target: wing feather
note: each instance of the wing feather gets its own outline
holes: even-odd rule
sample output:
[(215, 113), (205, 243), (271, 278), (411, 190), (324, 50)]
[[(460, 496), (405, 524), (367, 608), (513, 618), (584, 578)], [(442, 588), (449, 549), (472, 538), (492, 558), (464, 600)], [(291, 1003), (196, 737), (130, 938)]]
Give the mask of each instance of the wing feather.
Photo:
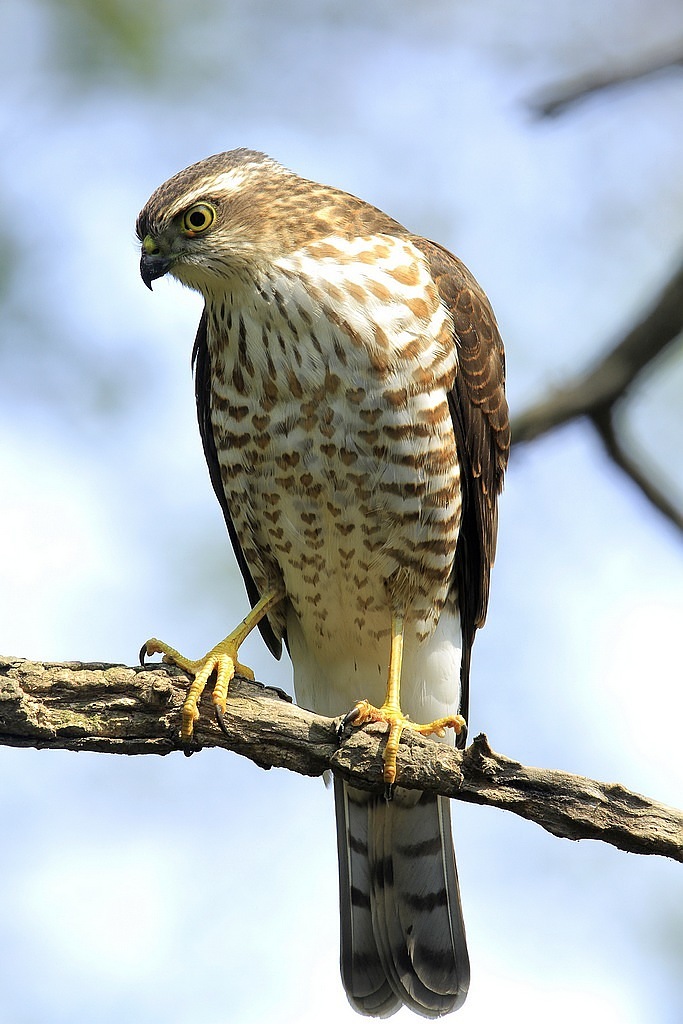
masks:
[(461, 469), (463, 512), (456, 553), (453, 586), (456, 592), (463, 633), (463, 652), (461, 670), (461, 710), (466, 719), (468, 713), (471, 648), (476, 630), (484, 624), (488, 604), (490, 572), (495, 558), (497, 530), (497, 500), (501, 491), (510, 448), (510, 430), (505, 388), (505, 359), (503, 345), (493, 311), (483, 290), (461, 261), (440, 245), (420, 238), (412, 238), (413, 242), (426, 258), (443, 303), (450, 312), (458, 355), (457, 375), (448, 399)]
[[(244, 580), (248, 597), (252, 607), (256, 604), (261, 597), (245, 559), (231, 516), (222, 482), (211, 418), (211, 373), (210, 358), (207, 341), (207, 314), (205, 309), (200, 320), (193, 348), (192, 356), (195, 378), (195, 392), (199, 427), (205, 456), (209, 471), (211, 482), (221, 507), (236, 559)], [(282, 644), (275, 634), (266, 616), (259, 622), (258, 627), (269, 650), (278, 660), (281, 656)]]

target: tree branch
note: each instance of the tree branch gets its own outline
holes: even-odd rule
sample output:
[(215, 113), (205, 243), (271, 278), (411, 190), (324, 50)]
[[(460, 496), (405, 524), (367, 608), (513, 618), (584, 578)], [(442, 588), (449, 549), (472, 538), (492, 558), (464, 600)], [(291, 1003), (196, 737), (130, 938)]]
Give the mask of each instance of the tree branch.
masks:
[(612, 460), (636, 485), (652, 504), (683, 533), (683, 510), (679, 510), (668, 497), (647, 474), (644, 469), (624, 447), (619, 437), (615, 424), (615, 408), (594, 413), (591, 418), (596, 430), (602, 441), (608, 455)]
[(611, 89), (673, 69), (679, 70), (683, 65), (683, 53), (677, 52), (668, 56), (651, 59), (638, 66), (622, 71), (615, 71), (611, 73), (597, 73), (584, 75), (555, 86), (529, 103), (530, 110), (540, 118), (555, 117), (565, 112), (569, 108), (591, 95)]
[(683, 530), (683, 510), (677, 508), (650, 479), (618, 438), (615, 427), (615, 408), (625, 401), (641, 373), (672, 346), (680, 342), (683, 331), (683, 263), (681, 263), (643, 317), (592, 367), (515, 418), (512, 424), (512, 443), (517, 444), (529, 442), (575, 419), (587, 417), (597, 430), (608, 454), (619, 468), (628, 476), (650, 502), (678, 528)]
[[(429, 791), (460, 800), (502, 808), (532, 820), (556, 836), (572, 839), (594, 838), (630, 852), (663, 855), (683, 862), (683, 813), (629, 791), (617, 784), (605, 784), (559, 771), (526, 767), (492, 750), (482, 734), (463, 753), (406, 731), (401, 743), (400, 780), (403, 786)], [(164, 665), (140, 668), (94, 663), (49, 664), (0, 657), (0, 744), (127, 754), (164, 754), (183, 749), (179, 737), (180, 710), (187, 690), (187, 677), (179, 669)], [(381, 752), (387, 733), (381, 725), (355, 730), (340, 745), (335, 722), (294, 706), (278, 691), (237, 677), (231, 684), (225, 734), (215, 724), (207, 699), (196, 727), (198, 746), (219, 746), (244, 755), (263, 768), (283, 767), (300, 774), (316, 776), (329, 768), (361, 788), (383, 792)]]
[(521, 414), (513, 422), (513, 443), (529, 442), (575, 418), (587, 416), (614, 405), (631, 387), (639, 374), (683, 333), (683, 263), (681, 263), (646, 313), (598, 362), (567, 385), (553, 392), (545, 399)]

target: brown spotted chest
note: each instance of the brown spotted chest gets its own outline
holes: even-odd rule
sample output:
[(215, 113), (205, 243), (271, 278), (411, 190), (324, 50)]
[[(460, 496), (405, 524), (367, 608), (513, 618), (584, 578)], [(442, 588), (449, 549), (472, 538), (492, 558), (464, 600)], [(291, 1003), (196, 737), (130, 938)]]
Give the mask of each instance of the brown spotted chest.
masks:
[[(452, 327), (423, 258), (409, 240), (378, 236), (351, 240), (332, 237), (279, 259), (256, 278), (236, 281), (230, 290), (207, 300), (208, 342), (212, 368), (211, 417), (223, 484), (240, 545), (260, 593), (282, 583), (305, 635), (320, 652), (363, 647), (389, 635), (391, 611), (406, 615), (408, 630), (420, 641), (432, 633), (448, 595), (461, 512), (459, 469), (447, 397), (457, 369)], [(284, 628), (282, 612), (273, 625)]]

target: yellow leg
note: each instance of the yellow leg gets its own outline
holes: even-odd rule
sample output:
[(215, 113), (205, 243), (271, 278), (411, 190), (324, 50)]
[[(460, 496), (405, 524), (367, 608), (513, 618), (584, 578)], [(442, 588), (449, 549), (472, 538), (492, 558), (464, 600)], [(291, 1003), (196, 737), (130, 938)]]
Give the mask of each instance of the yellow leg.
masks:
[(403, 715), (400, 705), (400, 685), (403, 655), (403, 643), (404, 621), (402, 616), (393, 615), (391, 629), (391, 646), (386, 697), (381, 708), (376, 708), (366, 700), (359, 701), (346, 717), (345, 721), (359, 726), (369, 722), (386, 722), (390, 728), (384, 754), (384, 781), (390, 787), (396, 782), (397, 768), (397, 757), (400, 739), (405, 727), (425, 735), (433, 735), (444, 736), (446, 728), (453, 728), (458, 735), (467, 723), (461, 715), (446, 716), (424, 725), (411, 722), (407, 716)]
[(252, 670), (237, 661), (238, 649), (246, 638), (268, 612), (284, 598), (282, 590), (268, 592), (252, 609), (238, 627), (200, 659), (196, 660), (187, 659), (172, 647), (154, 638), (147, 641), (140, 652), (141, 663), (145, 663), (143, 657), (159, 653), (163, 655), (163, 661), (178, 666), (195, 677), (182, 708), (181, 738), (186, 742), (192, 739), (194, 723), (199, 717), (198, 703), (210, 677), (215, 670), (216, 678), (212, 700), (220, 716), (225, 710), (229, 684), (236, 672), (251, 679), (255, 678)]

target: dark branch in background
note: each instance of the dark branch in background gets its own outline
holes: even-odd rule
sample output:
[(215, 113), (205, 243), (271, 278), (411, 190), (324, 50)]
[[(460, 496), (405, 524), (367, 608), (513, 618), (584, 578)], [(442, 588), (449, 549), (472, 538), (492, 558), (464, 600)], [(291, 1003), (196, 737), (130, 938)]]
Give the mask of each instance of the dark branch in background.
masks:
[[(528, 442), (574, 419), (585, 417), (591, 421), (613, 463), (627, 475), (654, 507), (683, 532), (683, 509), (677, 507), (657, 484), (620, 437), (619, 412), (634, 384), (643, 371), (683, 334), (683, 264), (673, 275), (644, 318), (592, 368), (519, 416), (512, 424), (512, 443)], [(541, 118), (557, 116), (588, 96), (672, 70), (683, 70), (683, 48), (679, 47), (668, 55), (650, 59), (640, 65), (624, 71), (583, 76), (556, 86), (545, 95), (529, 103), (530, 109)]]
[(608, 454), (622, 471), (626, 473), (653, 505), (683, 532), (683, 514), (656, 485), (646, 471), (618, 437), (618, 413), (642, 372), (676, 345), (680, 346), (683, 332), (683, 264), (681, 264), (641, 320), (591, 368), (514, 419), (512, 426), (512, 444), (529, 442), (574, 419), (587, 417), (598, 432)]
[[(527, 767), (491, 750), (485, 736), (478, 736), (464, 753), (407, 732), (400, 748), (400, 779), (403, 786), (437, 793), (460, 800), (502, 808), (532, 820), (556, 836), (572, 839), (596, 839), (633, 853), (663, 855), (683, 862), (683, 813), (631, 792), (617, 784), (606, 784), (560, 771)], [(165, 754), (183, 749), (179, 737), (180, 711), (189, 680), (180, 670), (165, 665), (145, 668), (83, 663), (46, 664), (0, 657), (0, 745), (128, 754)], [(381, 725), (352, 731), (340, 745), (335, 722), (294, 706), (275, 690), (238, 678), (232, 682), (226, 717), (227, 734), (214, 723), (209, 700), (204, 700), (197, 728), (197, 746), (219, 746), (244, 755), (263, 768), (284, 767), (300, 774), (315, 776), (330, 768), (359, 787), (383, 792), (381, 752), (387, 733)]]
[(683, 331), (683, 264), (681, 264), (644, 317), (612, 348), (595, 365), (568, 384), (557, 390), (546, 399), (519, 416), (514, 423), (514, 439), (518, 442), (527, 442), (581, 415), (592, 415), (612, 406), (625, 395), (643, 369), (662, 353)]
[(555, 86), (544, 95), (530, 101), (529, 106), (533, 113), (540, 118), (556, 117), (566, 112), (572, 106), (594, 94), (618, 87), (671, 70), (683, 69), (683, 53), (678, 52), (666, 57), (652, 58), (640, 66), (619, 72), (590, 74), (584, 75)]
[(619, 438), (615, 423), (615, 407), (592, 414), (592, 421), (601, 438), (608, 455), (619, 468), (638, 486), (645, 497), (683, 533), (683, 510), (678, 509), (669, 498), (647, 475), (644, 470), (624, 448)]

